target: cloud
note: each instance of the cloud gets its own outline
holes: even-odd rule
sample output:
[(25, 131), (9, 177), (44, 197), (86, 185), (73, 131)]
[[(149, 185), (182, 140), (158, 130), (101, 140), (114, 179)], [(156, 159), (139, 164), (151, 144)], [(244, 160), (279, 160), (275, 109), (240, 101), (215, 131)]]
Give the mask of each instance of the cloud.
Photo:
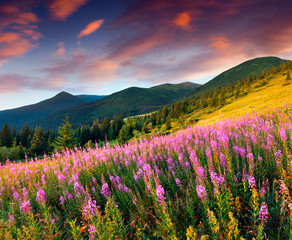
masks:
[(4, 3), (0, 3), (0, 17), (1, 15), (0, 24), (0, 66), (4, 63), (10, 58), (15, 57), (21, 57), (27, 52), (39, 46), (37, 42), (43, 35), (37, 30), (36, 24), (40, 21), (37, 15), (30, 11), (30, 6), (24, 1), (15, 3), (14, 2)]
[(178, 14), (174, 21), (175, 25), (185, 29), (188, 29), (190, 27), (191, 17), (190, 13), (188, 12), (185, 12)]
[(118, 74), (119, 64), (116, 62), (111, 60), (98, 58), (94, 58), (84, 66), (81, 71), (81, 76), (84, 80), (84, 82), (97, 83), (107, 83), (118, 79), (119, 78)]
[(97, 20), (90, 23), (86, 26), (84, 30), (83, 30), (79, 33), (78, 38), (80, 38), (86, 36), (87, 36), (93, 33), (100, 28), (104, 21), (104, 19), (99, 19), (101, 20)]
[(48, 5), (50, 17), (54, 20), (60, 21), (64, 21), (71, 15), (88, 2), (88, 0), (49, 0)]
[(67, 75), (74, 74), (78, 72), (87, 62), (89, 58), (87, 55), (83, 54), (76, 54), (74, 55), (68, 59), (62, 59), (55, 61), (49, 66), (46, 68), (40, 69), (41, 72), (51, 75), (63, 75), (61, 76)]
[(167, 43), (170, 38), (172, 38), (173, 37), (166, 33), (164, 34), (157, 33), (152, 35), (147, 35), (131, 39), (131, 40), (127, 41), (123, 44), (122, 44), (111, 53), (110, 58), (111, 59), (112, 58), (118, 61), (126, 61), (130, 60), (135, 57), (145, 53), (149, 52), (157, 47), (161, 46), (166, 43)]
[(24, 4), (26, 3), (15, 3), (11, 2), (9, 3), (0, 3), (0, 17), (1, 15), (0, 24), (0, 31), (12, 25), (16, 26), (27, 27), (31, 25), (31, 24), (35, 24), (38, 23), (39, 19), (36, 14), (28, 10), (27, 11), (28, 7)]
[(24, 89), (28, 89), (53, 90), (59, 90), (63, 87), (66, 80), (65, 78), (58, 78), (56, 77), (51, 79), (47, 79), (43, 78), (24, 75), (18, 74), (0, 74), (0, 93), (13, 93), (21, 91)]
[(211, 44), (210, 42), (210, 46), (216, 50), (225, 50), (231, 47), (231, 45), (228, 39), (224, 36), (211, 36), (210, 38)]
[(7, 32), (5, 33), (0, 33), (0, 65), (7, 61), (7, 59), (11, 58), (12, 57), (22, 57), (24, 53), (38, 46), (37, 44), (32, 44), (30, 40), (26, 38), (24, 38), (22, 34), (18, 33)]
[(56, 61), (48, 67), (43, 69), (40, 69), (41, 73), (47, 74), (47, 78), (57, 77), (60, 78), (65, 78), (69, 76), (76, 79), (82, 79), (78, 82), (95, 84), (102, 83), (110, 82), (118, 79), (119, 75), (118, 76), (118, 71), (121, 65), (116, 61), (104, 58), (93, 57), (88, 55), (78, 53), (69, 58), (63, 59)]
[(52, 53), (52, 56), (63, 55), (66, 53), (65, 46), (64, 42), (58, 42), (58, 47), (59, 47), (56, 51)]
[[(218, 0), (199, 0), (195, 1), (183, 0), (142, 0), (135, 3), (109, 25), (109, 29), (114, 32), (116, 37), (112, 39), (107, 47), (108, 54), (105, 58), (119, 62), (119, 76), (126, 76), (128, 80), (135, 78), (153, 83), (169, 81), (190, 80), (195, 81), (197, 77), (210, 76), (210, 74), (217, 74), (242, 61), (261, 56), (274, 55), (283, 57), (292, 55), (292, 27), (291, 16), (292, 6), (288, 0), (281, 0), (276, 3), (274, 0), (241, 0), (237, 1), (229, 0), (223, 2)], [(180, 31), (184, 28), (188, 31)]]

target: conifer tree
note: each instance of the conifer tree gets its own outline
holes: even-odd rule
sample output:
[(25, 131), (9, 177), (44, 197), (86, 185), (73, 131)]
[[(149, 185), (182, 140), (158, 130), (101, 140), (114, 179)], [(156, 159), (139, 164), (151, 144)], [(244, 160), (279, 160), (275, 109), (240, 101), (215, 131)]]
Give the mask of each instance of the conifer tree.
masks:
[(125, 134), (125, 124), (121, 129), (119, 133), (118, 143), (119, 142), (121, 144), (122, 144), (126, 141)]
[(166, 130), (170, 130), (171, 128), (171, 124), (169, 116), (166, 121)]
[(47, 142), (44, 137), (44, 133), (41, 127), (36, 127), (35, 131), (34, 132), (33, 139), (32, 137), (31, 143), (30, 152), (32, 156), (38, 156), (43, 155), (47, 147)]
[(68, 115), (67, 115), (62, 126), (58, 128), (58, 136), (54, 142), (53, 145), (55, 148), (55, 150), (59, 151), (64, 148), (74, 148), (77, 142), (76, 138), (74, 136), (74, 132), (73, 132), (71, 123), (69, 122)]
[(288, 67), (287, 71), (286, 81), (292, 80), (291, 79), (289, 68)]
[(0, 137), (1, 145), (6, 147), (10, 147), (12, 142), (12, 138), (10, 126), (5, 122), (5, 124), (4, 124), (0, 133)]

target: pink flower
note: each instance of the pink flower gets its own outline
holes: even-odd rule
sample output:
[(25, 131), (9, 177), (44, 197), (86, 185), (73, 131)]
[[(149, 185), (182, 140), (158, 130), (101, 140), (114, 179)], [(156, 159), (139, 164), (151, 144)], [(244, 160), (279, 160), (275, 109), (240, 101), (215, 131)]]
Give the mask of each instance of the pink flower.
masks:
[(106, 197), (107, 197), (111, 195), (111, 192), (107, 183), (105, 183), (102, 185), (101, 194), (105, 195), (103, 196)]
[(156, 189), (156, 194), (158, 198), (158, 203), (159, 201), (160, 205), (164, 204), (166, 199), (168, 198), (164, 197), (165, 193), (164, 188), (160, 185), (158, 185)]
[(27, 214), (31, 212), (32, 210), (31, 205), (29, 199), (28, 201), (24, 201), (21, 205), (20, 208), (20, 212), (23, 214)]
[(262, 223), (263, 223), (267, 222), (268, 216), (269, 216), (267, 204), (264, 202), (262, 202), (260, 209), (259, 216), (260, 218)]
[(207, 200), (208, 198), (208, 197), (205, 187), (201, 185), (197, 185), (196, 188), (197, 193), (199, 198), (203, 200)]
[(46, 201), (46, 197), (45, 193), (43, 189), (42, 189), (38, 191), (37, 194), (36, 201), (40, 203), (41, 204), (42, 204)]

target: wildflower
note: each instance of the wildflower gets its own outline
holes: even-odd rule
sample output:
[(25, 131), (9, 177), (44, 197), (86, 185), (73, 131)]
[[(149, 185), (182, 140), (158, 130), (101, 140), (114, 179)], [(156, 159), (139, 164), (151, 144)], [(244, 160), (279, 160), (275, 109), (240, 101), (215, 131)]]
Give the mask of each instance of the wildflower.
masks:
[(224, 154), (222, 153), (221, 152), (219, 157), (220, 159), (220, 163), (223, 168), (227, 167), (226, 166), (226, 159)]
[(64, 196), (61, 196), (59, 200), (61, 205), (63, 205), (65, 203), (65, 199)]
[(181, 188), (182, 187), (181, 182), (178, 178), (175, 178), (175, 183), (176, 181), (177, 186)]
[(66, 180), (65, 176), (63, 174), (59, 174), (61, 175), (58, 175), (58, 179), (60, 183), (64, 183)]
[(277, 166), (279, 167), (281, 163), (281, 160), (282, 154), (281, 150), (279, 150), (275, 152), (274, 155)]
[(17, 202), (19, 200), (20, 196), (18, 192), (14, 192), (13, 195), (14, 198)]
[(24, 201), (21, 205), (20, 207), (20, 211), (22, 214), (26, 214), (30, 213), (32, 209), (31, 206), (29, 199), (28, 201)]
[(164, 197), (165, 193), (165, 192), (164, 188), (160, 185), (158, 185), (156, 189), (156, 194), (158, 198), (158, 203), (159, 201), (160, 205), (164, 204), (166, 199), (168, 198)]
[(248, 180), (250, 191), (256, 190), (256, 185), (255, 178), (252, 176), (248, 176)]
[(111, 195), (111, 192), (107, 183), (105, 183), (102, 185), (101, 194), (105, 195), (103, 196), (106, 197), (107, 197)]
[(27, 199), (28, 193), (26, 188), (23, 188), (22, 190), (23, 198), (26, 199)]
[(267, 204), (264, 202), (262, 202), (260, 209), (259, 216), (261, 220), (262, 224), (263, 223), (267, 222), (268, 216), (269, 215), (268, 210)]
[(88, 231), (89, 235), (89, 239), (91, 240), (95, 238), (95, 235), (94, 234), (96, 233), (96, 229), (94, 225), (90, 225)]
[(92, 180), (93, 183), (96, 184), (97, 184), (97, 181), (95, 177), (93, 177)]
[(85, 219), (87, 220), (91, 217), (95, 217), (98, 211), (96, 210), (101, 207), (96, 205), (96, 201), (91, 199), (92, 198), (88, 198), (86, 202), (85, 202), (82, 210), (83, 210), (82, 212)]
[(201, 185), (197, 185), (196, 188), (197, 193), (199, 198), (203, 200), (207, 200), (208, 198), (208, 197), (205, 187)]
[(155, 171), (158, 176), (160, 175), (160, 171), (158, 167), (158, 166), (155, 165), (154, 168)]
[(8, 220), (11, 225), (13, 225), (15, 223), (15, 219), (14, 216), (9, 213), (9, 215), (8, 213), (9, 219)]
[(43, 174), (41, 178), (42, 180), (42, 184), (45, 185), (47, 184), (46, 180), (46, 176), (44, 175)]
[(287, 139), (286, 133), (285, 129), (280, 129), (280, 137), (282, 142), (285, 142)]
[(206, 179), (206, 175), (205, 171), (203, 167), (199, 166), (199, 168), (198, 166), (196, 170), (198, 175), (200, 179), (205, 180)]
[(42, 189), (38, 191), (37, 194), (36, 201), (40, 203), (41, 204), (42, 204), (46, 201), (46, 197), (45, 193), (43, 189)]

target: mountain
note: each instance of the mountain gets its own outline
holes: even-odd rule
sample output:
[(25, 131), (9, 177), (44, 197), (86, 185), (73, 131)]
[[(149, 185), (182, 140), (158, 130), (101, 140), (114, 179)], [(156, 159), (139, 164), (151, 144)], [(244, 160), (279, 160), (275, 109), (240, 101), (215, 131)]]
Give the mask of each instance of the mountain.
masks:
[(95, 101), (99, 99), (101, 99), (107, 96), (108, 95), (87, 95), (84, 94), (80, 95), (74, 95), (77, 97), (85, 101), (86, 102), (90, 102)]
[(271, 65), (275, 67), (279, 66), (281, 63), (287, 61), (277, 57), (261, 57), (259, 58), (252, 59), (250, 60), (242, 63), (220, 74), (202, 86), (191, 93), (190, 92), (190, 96), (205, 92), (222, 86), (226, 86), (228, 84), (232, 84), (248, 76), (249, 75), (258, 74), (264, 70), (266, 69), (270, 69)]
[(68, 114), (70, 121), (73, 125), (77, 125), (87, 123), (92, 123), (94, 119), (100, 118), (103, 116), (107, 116), (112, 117), (116, 114), (122, 114), (125, 116), (129, 116), (146, 113), (156, 110), (162, 106), (166, 105), (184, 98), (188, 94), (200, 86), (199, 84), (184, 82), (186, 83), (174, 84), (164, 84), (148, 88), (131, 87), (115, 93), (101, 99), (64, 110), (56, 112), (32, 122), (32, 125), (40, 125), (46, 128), (55, 129), (62, 124), (63, 120), (66, 116)]
[(35, 104), (25, 106), (13, 109), (8, 110), (0, 111), (0, 127), (7, 121), (8, 125), (21, 127), (23, 125), (27, 122), (30, 122), (57, 111), (65, 109), (82, 104), (86, 102), (80, 98), (72, 95), (66, 92), (61, 92), (53, 97)]

